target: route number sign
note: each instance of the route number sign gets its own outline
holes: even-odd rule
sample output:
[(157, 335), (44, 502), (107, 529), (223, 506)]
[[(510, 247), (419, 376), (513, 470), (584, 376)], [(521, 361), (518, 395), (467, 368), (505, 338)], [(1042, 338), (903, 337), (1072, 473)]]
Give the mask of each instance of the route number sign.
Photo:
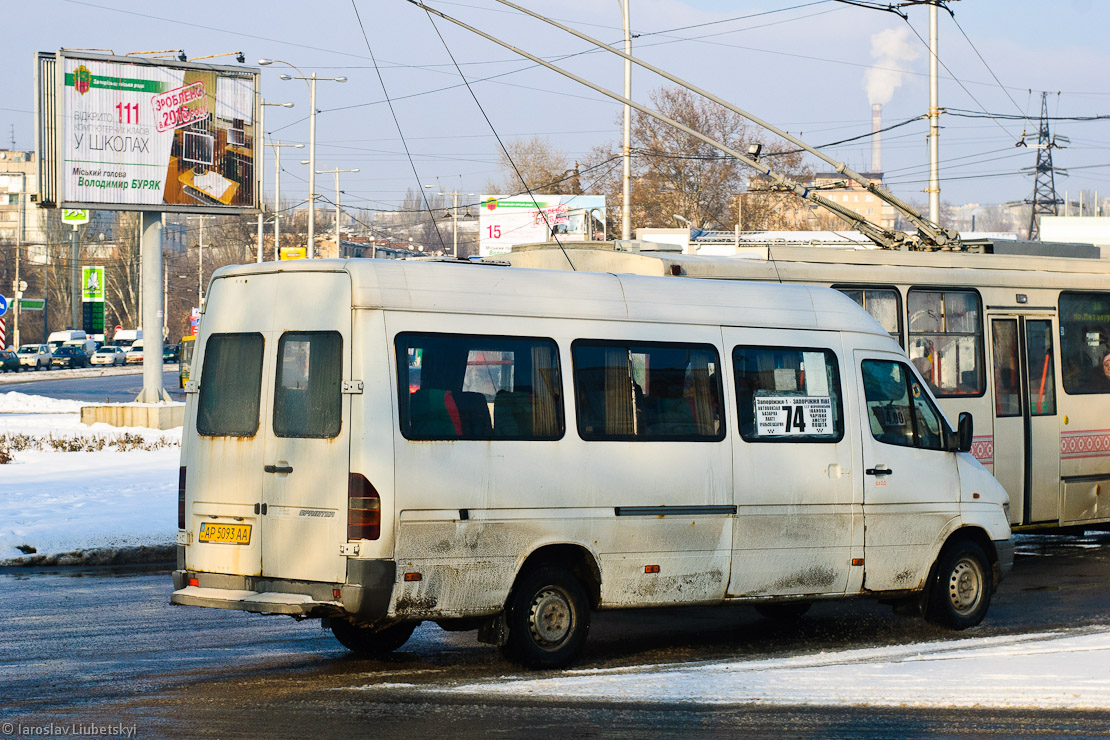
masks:
[(816, 397), (804, 396), (758, 396), (754, 398), (758, 432), (759, 436), (793, 436), (830, 435), (835, 433), (833, 426), (831, 397), (827, 396)]

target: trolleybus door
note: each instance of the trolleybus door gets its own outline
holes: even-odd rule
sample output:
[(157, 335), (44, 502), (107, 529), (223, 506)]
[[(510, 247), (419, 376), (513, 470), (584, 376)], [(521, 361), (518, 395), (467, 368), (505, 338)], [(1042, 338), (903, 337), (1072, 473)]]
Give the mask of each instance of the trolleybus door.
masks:
[(1012, 523), (1016, 525), (1055, 521), (1059, 519), (1059, 427), (1057, 422), (1054, 337), (1056, 333), (1054, 317), (1012, 314), (991, 314), (990, 319), (994, 416), (994, 474), (1010, 494)]

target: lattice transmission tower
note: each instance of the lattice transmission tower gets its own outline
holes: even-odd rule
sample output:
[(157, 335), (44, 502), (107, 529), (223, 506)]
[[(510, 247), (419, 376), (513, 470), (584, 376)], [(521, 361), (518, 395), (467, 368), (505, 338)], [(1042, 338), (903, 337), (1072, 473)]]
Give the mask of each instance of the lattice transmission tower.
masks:
[[(1061, 144), (1069, 141), (1064, 137), (1055, 137), (1050, 134), (1047, 106), (1047, 93), (1042, 91), (1042, 106), (1037, 144), (1033, 145), (1037, 150), (1037, 161), (1035, 167), (1024, 171), (1033, 173), (1035, 178), (1032, 198), (1024, 202), (1032, 205), (1029, 228), (1028, 240), (1036, 240), (1040, 238), (1038, 216), (1057, 214), (1057, 206), (1064, 202), (1056, 196), (1054, 177), (1056, 172), (1066, 175), (1066, 171), (1059, 168), (1054, 168), (1052, 158), (1052, 149), (1061, 148)], [(1028, 146), (1023, 137), (1018, 146)]]

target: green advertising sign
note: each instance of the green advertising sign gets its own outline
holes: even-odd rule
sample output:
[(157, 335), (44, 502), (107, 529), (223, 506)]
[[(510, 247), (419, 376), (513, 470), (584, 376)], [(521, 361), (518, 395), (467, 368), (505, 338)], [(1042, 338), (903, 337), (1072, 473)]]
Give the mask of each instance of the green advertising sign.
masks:
[(82, 268), (82, 302), (103, 302), (105, 298), (104, 279), (104, 267), (100, 266), (86, 266)]

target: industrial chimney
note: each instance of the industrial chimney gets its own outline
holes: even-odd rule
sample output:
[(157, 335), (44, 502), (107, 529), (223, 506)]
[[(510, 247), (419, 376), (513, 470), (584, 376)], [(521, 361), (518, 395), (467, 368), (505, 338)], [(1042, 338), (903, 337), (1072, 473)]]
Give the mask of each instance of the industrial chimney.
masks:
[(882, 120), (881, 116), (882, 106), (879, 104), (872, 104), (872, 125), (873, 129), (872, 146), (871, 169), (872, 173), (878, 173), (882, 172), (881, 152), (881, 136)]

